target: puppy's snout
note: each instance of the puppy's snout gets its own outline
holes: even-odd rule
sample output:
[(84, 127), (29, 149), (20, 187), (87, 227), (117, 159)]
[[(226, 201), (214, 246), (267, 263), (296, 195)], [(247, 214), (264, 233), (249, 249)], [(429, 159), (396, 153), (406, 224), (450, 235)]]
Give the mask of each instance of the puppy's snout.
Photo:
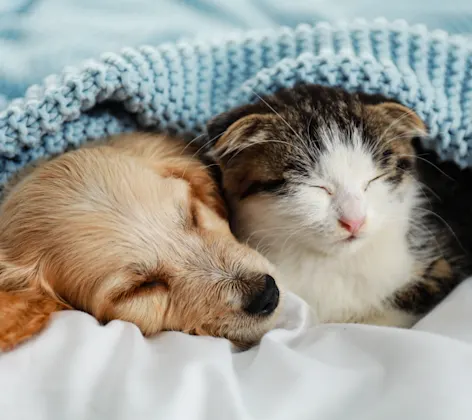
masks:
[(264, 275), (264, 289), (253, 296), (251, 300), (244, 310), (248, 313), (252, 315), (269, 315), (274, 312), (277, 307), (279, 303), (279, 297), (280, 293), (278, 288), (273, 277), (269, 275)]

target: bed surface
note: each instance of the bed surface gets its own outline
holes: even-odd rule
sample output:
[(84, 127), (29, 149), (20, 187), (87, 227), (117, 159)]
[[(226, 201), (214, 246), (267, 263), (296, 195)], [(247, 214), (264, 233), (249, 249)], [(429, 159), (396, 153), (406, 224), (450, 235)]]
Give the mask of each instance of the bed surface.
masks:
[(65, 312), (57, 315), (48, 329), (42, 334), (13, 352), (0, 356), (0, 404), (2, 420), (77, 420), (120, 419), (213, 420), (229, 419), (314, 420), (395, 419), (470, 420), (472, 409), (472, 330), (469, 323), (472, 318), (472, 279), (461, 286), (442, 304), (412, 330), (350, 325), (313, 326), (307, 307), (300, 299), (290, 294), (278, 328), (265, 336), (260, 346), (242, 353), (233, 353), (227, 340), (187, 336), (179, 333), (165, 333), (152, 339), (144, 339), (135, 326), (118, 320), (102, 327), (90, 316), (77, 312)]

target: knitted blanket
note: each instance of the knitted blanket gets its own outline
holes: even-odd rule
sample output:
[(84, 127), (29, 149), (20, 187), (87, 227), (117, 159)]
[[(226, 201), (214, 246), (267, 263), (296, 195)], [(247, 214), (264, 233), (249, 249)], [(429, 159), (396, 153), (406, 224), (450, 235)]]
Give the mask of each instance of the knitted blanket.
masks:
[(444, 158), (451, 159), (463, 166), (472, 164), (469, 148), (472, 141), (472, 47), (466, 38), (448, 36), (443, 32), (428, 32), (424, 26), (409, 26), (403, 21), (390, 23), (384, 20), (369, 22), (359, 21), (334, 25), (322, 24), (249, 33), (213, 42), (180, 43), (124, 50), (119, 54), (107, 53), (97, 60), (87, 62), (80, 68), (67, 68), (60, 75), (48, 77), (41, 85), (31, 86), (24, 98), (13, 101), (0, 115), (0, 185), (4, 184), (10, 175), (33, 159), (63, 152), (86, 141), (137, 128), (148, 128), (200, 135), (208, 119), (236, 105), (255, 100), (258, 95), (266, 94), (301, 81), (341, 86), (349, 90), (358, 90), (390, 96), (413, 108), (427, 124), (430, 131), (429, 145)]

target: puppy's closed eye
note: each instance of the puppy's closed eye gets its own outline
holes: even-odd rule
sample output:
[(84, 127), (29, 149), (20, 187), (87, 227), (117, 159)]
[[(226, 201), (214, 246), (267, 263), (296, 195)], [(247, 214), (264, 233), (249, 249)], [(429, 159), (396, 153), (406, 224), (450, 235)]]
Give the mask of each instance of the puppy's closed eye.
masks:
[(112, 301), (118, 302), (134, 298), (134, 297), (161, 292), (167, 292), (169, 289), (168, 277), (164, 274), (158, 273), (153, 273), (151, 274), (138, 274), (137, 278), (127, 284), (126, 288), (117, 290), (113, 292)]
[(198, 209), (195, 203), (192, 203), (190, 210), (189, 224), (194, 228), (198, 228), (200, 223)]
[(138, 284), (134, 289), (134, 291), (139, 292), (151, 292), (157, 289), (166, 290), (169, 288), (168, 280), (164, 275), (154, 274), (146, 276), (144, 281)]
[(142, 283), (136, 288), (139, 290), (148, 290), (153, 289), (159, 287), (168, 288), (168, 283), (162, 280), (161, 280), (157, 277), (153, 276)]
[(192, 198), (189, 205), (184, 205), (179, 209), (182, 225), (186, 230), (192, 230), (200, 227), (201, 222), (199, 212), (197, 201)]

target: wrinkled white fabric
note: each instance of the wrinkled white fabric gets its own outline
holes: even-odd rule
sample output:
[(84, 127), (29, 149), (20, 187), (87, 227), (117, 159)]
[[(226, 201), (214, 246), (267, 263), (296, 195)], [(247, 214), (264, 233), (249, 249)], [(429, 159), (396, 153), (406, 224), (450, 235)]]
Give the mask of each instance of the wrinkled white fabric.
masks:
[(165, 333), (152, 339), (143, 338), (136, 327), (128, 323), (116, 321), (101, 327), (91, 316), (77, 312), (59, 312), (44, 333), (12, 352), (0, 355), (0, 420), (7, 420), (141, 420), (162, 419), (194, 420), (268, 419), (273, 420), (356, 420), (422, 419), (435, 420), (470, 420), (472, 416), (472, 279), (462, 285), (442, 304), (412, 330), (355, 325), (335, 325), (313, 326), (305, 303), (293, 295), (288, 296), (280, 327), (267, 334), (257, 348), (241, 353), (233, 353), (227, 340), (188, 336), (178, 333)]

